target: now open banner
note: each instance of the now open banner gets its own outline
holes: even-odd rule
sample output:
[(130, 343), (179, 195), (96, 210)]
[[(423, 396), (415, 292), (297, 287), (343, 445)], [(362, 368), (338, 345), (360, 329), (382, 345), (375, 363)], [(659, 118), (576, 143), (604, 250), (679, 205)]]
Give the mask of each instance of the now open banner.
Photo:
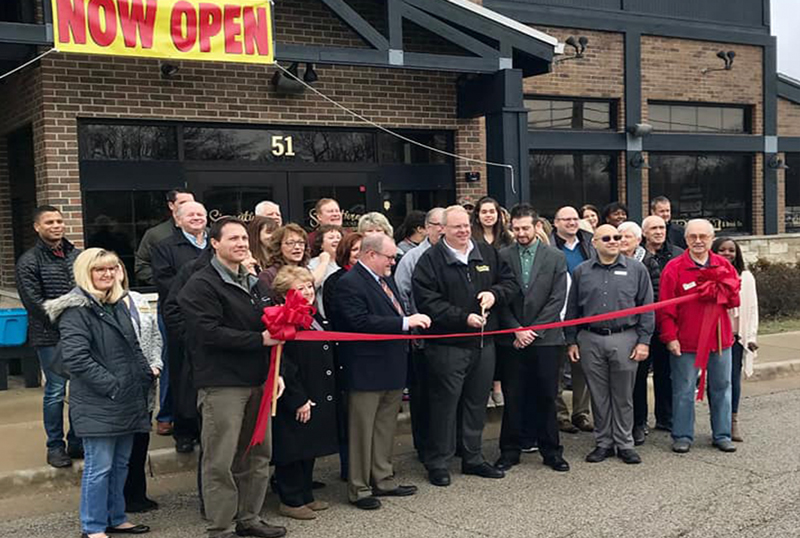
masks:
[(274, 49), (272, 9), (272, 0), (52, 0), (55, 49), (65, 52), (158, 58), (181, 60), (200, 60), (255, 63), (274, 63)]

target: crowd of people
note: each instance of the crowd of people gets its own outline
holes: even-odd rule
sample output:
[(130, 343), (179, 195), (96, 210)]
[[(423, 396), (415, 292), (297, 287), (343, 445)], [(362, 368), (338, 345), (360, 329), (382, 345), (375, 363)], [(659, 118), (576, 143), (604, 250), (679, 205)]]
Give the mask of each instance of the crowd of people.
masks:
[[(48, 464), (62, 468), (84, 458), (80, 513), (83, 536), (97, 538), (116, 533), (141, 534), (151, 529), (129, 521), (127, 515), (159, 508), (146, 492), (145, 465), (153, 418), (159, 435), (173, 435), (178, 453), (199, 451), (198, 490), (210, 537), (282, 537), (287, 529), (263, 521), (261, 511), (268, 488), (278, 495), (281, 515), (300, 520), (315, 520), (330, 504), (315, 498), (314, 460), (337, 453), (350, 504), (365, 511), (381, 508), (381, 497), (415, 495), (417, 486), (401, 483), (392, 466), (392, 448), (404, 391), (409, 397), (414, 446), (433, 486), (451, 485), (451, 462), (458, 456), (463, 474), (499, 480), (528, 453), (539, 451), (544, 465), (558, 472), (568, 472), (560, 433), (594, 432), (595, 447), (584, 459), (595, 464), (613, 456), (630, 465), (643, 461), (634, 447), (644, 444), (649, 433), (648, 376), (653, 371), (655, 429), (671, 432), (673, 452), (686, 453), (692, 448), (702, 308), (686, 302), (652, 311), (561, 328), (532, 330), (528, 327), (607, 314), (690, 294), (706, 279), (730, 282), (719, 302), (727, 309), (708, 360), (707, 391), (711, 412), (712, 446), (730, 453), (743, 436), (737, 421), (742, 371), (749, 375), (757, 348), (758, 312), (755, 284), (734, 238), (716, 236), (708, 220), (690, 220), (684, 229), (672, 220), (670, 200), (657, 196), (641, 224), (629, 220), (626, 205), (560, 207), (550, 223), (525, 202), (507, 210), (491, 198), (422, 212), (412, 210), (397, 231), (381, 212), (363, 214), (355, 230), (344, 229), (338, 201), (324, 197), (315, 206), (319, 226), (309, 234), (301, 225), (284, 222), (279, 205), (267, 200), (257, 205), (251, 223), (227, 216), (208, 224), (206, 208), (187, 191), (173, 190), (166, 196), (171, 218), (146, 232), (136, 254), (136, 282), (156, 287), (157, 307), (131, 289), (125, 267), (115, 252), (95, 247), (80, 251), (67, 239), (61, 210), (42, 205), (33, 213), (37, 244), (19, 259), (16, 275), (20, 296), (30, 316), (30, 337), (45, 374), (44, 413)], [(280, 344), (262, 323), (263, 308), (282, 304), (292, 289), (316, 309), (309, 330), (398, 335), (460, 335), (422, 340), (286, 342), (279, 374), (277, 412), (259, 445), (250, 446), (269, 370), (270, 347)], [(499, 459), (490, 464), (482, 453), (487, 402), (503, 406)], [(69, 431), (64, 438), (63, 403), (69, 382)], [(564, 400), (566, 370), (570, 370), (571, 407)], [(495, 338), (484, 333), (498, 329), (514, 331)]]

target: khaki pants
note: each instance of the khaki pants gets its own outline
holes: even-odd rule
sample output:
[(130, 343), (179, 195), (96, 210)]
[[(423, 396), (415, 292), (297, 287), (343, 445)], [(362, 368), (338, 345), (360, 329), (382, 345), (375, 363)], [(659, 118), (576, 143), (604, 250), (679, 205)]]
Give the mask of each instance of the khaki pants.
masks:
[(397, 417), (402, 399), (402, 389), (389, 391), (353, 391), (349, 392), (348, 413), (349, 437), (349, 458), (348, 495), (350, 502), (371, 496), (373, 487), (381, 491), (390, 491), (397, 487), (394, 477), (393, 465), (391, 461), (394, 438), (397, 426)]
[(198, 390), (198, 407), (202, 417), (202, 428), (201, 439), (203, 450), (202, 456), (203, 496), (206, 515), (211, 524), (207, 530), (211, 538), (235, 531), (236, 526), (247, 528), (258, 520), (269, 482), (269, 464), (271, 457), (271, 428), (267, 429), (264, 443), (249, 450), (245, 456), (255, 425), (263, 388), (259, 387), (209, 387)]
[[(582, 364), (580, 363), (571, 363), (572, 389), (572, 406), (571, 419), (573, 421), (582, 416), (588, 418), (590, 411), (590, 393), (586, 382)], [(570, 422), (570, 411), (563, 397), (564, 378), (563, 373), (565, 365), (568, 360), (565, 347), (559, 352), (561, 356), (560, 362), (558, 392), (556, 400), (557, 416), (559, 422)]]

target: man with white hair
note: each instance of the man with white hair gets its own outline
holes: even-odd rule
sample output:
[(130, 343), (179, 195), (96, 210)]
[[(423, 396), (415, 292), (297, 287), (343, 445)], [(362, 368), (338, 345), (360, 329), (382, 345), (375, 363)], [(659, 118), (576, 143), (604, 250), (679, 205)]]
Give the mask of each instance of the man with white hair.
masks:
[[(622, 236), (620, 249), (621, 253), (642, 263), (647, 268), (653, 290), (653, 296), (657, 298), (661, 269), (658, 263), (646, 249), (640, 245), (642, 237), (642, 230), (636, 222), (628, 221), (618, 225), (618, 230)], [(634, 388), (633, 398), (634, 418), (633, 436), (635, 447), (644, 444), (648, 430), (647, 422), (648, 412), (648, 397), (647, 380), (652, 360), (650, 354), (647, 359), (639, 363)]]
[[(472, 337), (431, 340), (425, 350), (430, 391), (430, 427), (424, 459), (431, 484), (447, 487), (451, 482), (447, 464), (455, 454), (457, 442), (462, 448), (462, 472), (486, 478), (503, 478), (505, 473), (487, 462), (482, 453), (482, 436), (486, 415), (486, 396), (491, 389), (495, 363), (494, 339), (480, 334), (499, 327), (498, 316), (492, 315), (493, 309), (504, 306), (520, 291), (510, 266), (501, 260), (493, 246), (471, 240), (470, 214), (462, 206), (451, 206), (443, 212), (444, 237), (421, 256), (413, 275), (414, 301), (420, 313), (427, 314), (432, 320), (432, 332), (440, 334), (472, 332)], [(460, 430), (456, 424), (459, 419), (461, 423)]]
[[(677, 453), (687, 453), (694, 441), (695, 391), (698, 369), (695, 364), (705, 309), (695, 301), (661, 309), (657, 313), (661, 328), (660, 337), (671, 354), (671, 367), (673, 394), (672, 450)], [(711, 251), (715, 231), (709, 220), (693, 219), (686, 225), (685, 236), (688, 248), (682, 255), (669, 262), (662, 273), (660, 283), (660, 301), (693, 293), (704, 280), (726, 280), (737, 284), (730, 287), (720, 287), (722, 296), (715, 299), (725, 310), (739, 306), (739, 278), (735, 269), (727, 260)], [(734, 340), (730, 316), (722, 315), (713, 334), (714, 343), (707, 362), (707, 386), (714, 446), (724, 452), (735, 452), (736, 448), (731, 439), (731, 370), (731, 350)]]
[(268, 200), (265, 200), (256, 205), (254, 212), (256, 216), (260, 216), (272, 219), (279, 228), (283, 223), (280, 205)]
[[(658, 317), (656, 323), (656, 332), (651, 342), (650, 354), (652, 362), (655, 403), (655, 429), (665, 431), (670, 431), (672, 426), (672, 388), (670, 368), (670, 354), (658, 336), (660, 329)], [(644, 240), (643, 245), (658, 263), (662, 272), (670, 260), (683, 254), (683, 249), (673, 244), (667, 240), (667, 225), (662, 217), (655, 215), (650, 215), (643, 220), (642, 227)], [(659, 295), (654, 289), (656, 300)]]

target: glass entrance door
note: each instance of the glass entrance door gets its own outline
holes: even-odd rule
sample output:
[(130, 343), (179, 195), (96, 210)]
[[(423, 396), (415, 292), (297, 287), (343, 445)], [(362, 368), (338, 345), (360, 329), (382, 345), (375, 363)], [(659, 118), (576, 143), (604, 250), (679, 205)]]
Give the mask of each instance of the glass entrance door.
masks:
[(287, 191), (287, 173), (278, 172), (231, 170), (202, 170), (187, 173), (188, 187), (208, 210), (209, 222), (213, 222), (224, 216), (236, 216), (245, 221), (250, 221), (254, 215), (255, 205), (264, 200), (270, 200), (287, 209), (289, 201)]
[(322, 198), (332, 198), (338, 201), (343, 213), (343, 225), (347, 228), (355, 228), (361, 215), (367, 212), (378, 208), (378, 200), (374, 186), (375, 180), (369, 172), (341, 172), (322, 171), (318, 172), (292, 172), (288, 174), (288, 187), (292, 220), (301, 224), (308, 230), (316, 228), (319, 224), (314, 210), (316, 202)]

